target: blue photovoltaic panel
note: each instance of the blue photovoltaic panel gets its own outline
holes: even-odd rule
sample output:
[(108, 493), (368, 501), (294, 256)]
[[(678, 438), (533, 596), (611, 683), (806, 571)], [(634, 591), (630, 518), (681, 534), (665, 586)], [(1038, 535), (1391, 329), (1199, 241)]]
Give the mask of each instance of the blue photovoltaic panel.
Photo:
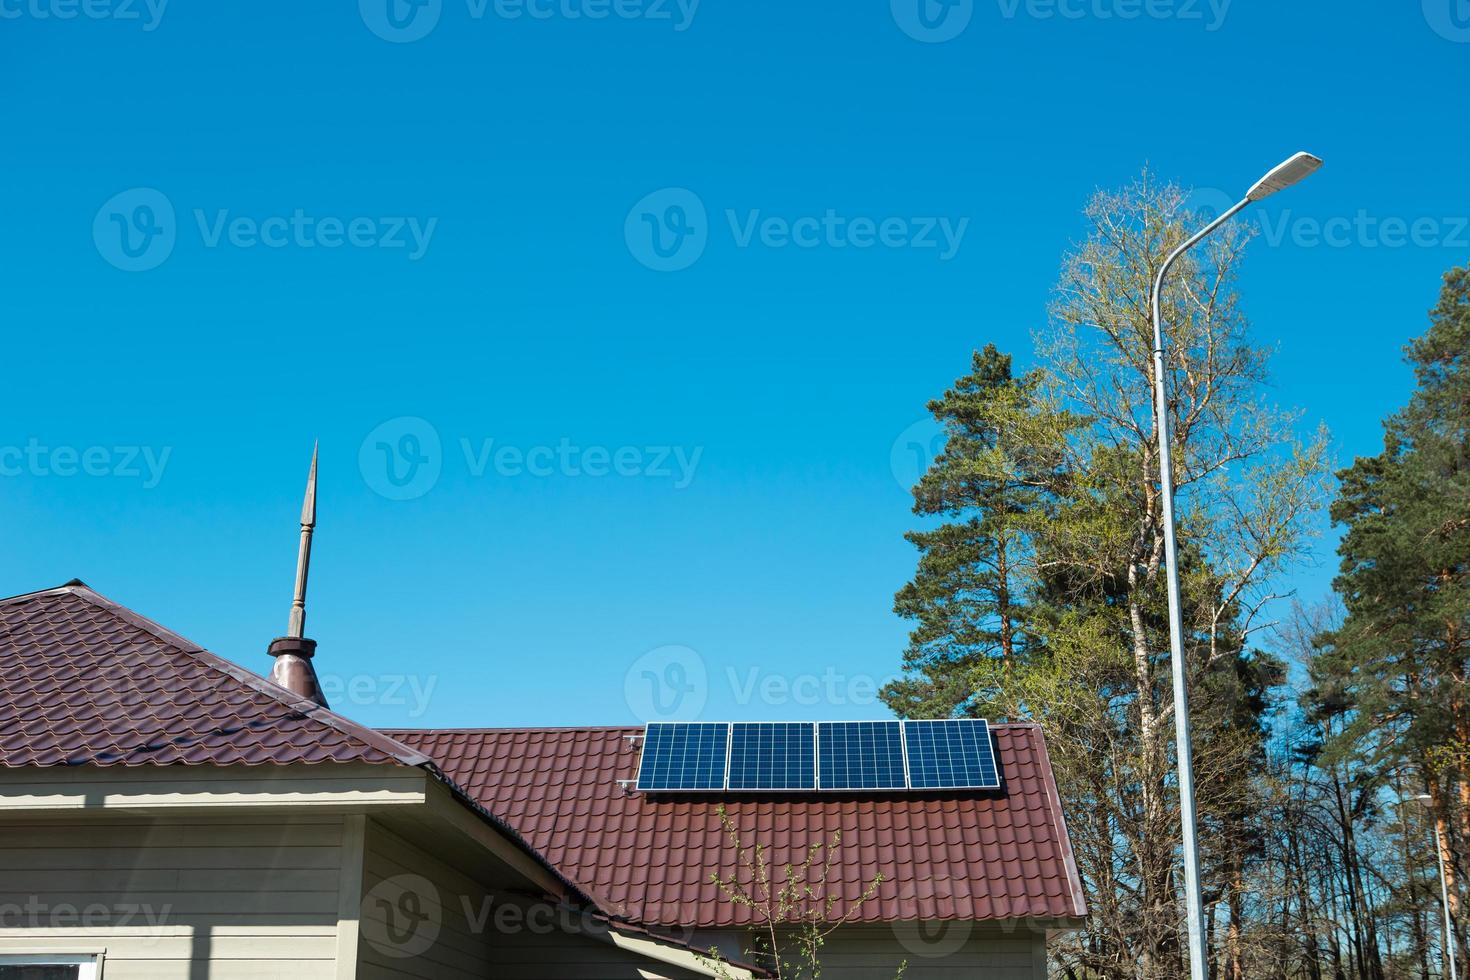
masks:
[(725, 787), (730, 725), (726, 724), (704, 723), (651, 723), (646, 728), (642, 757), (636, 784), (638, 789), (650, 791), (720, 791)]
[(909, 784), (912, 789), (995, 789), (1000, 785), (987, 722), (979, 719), (952, 719), (932, 721), (907, 721), (903, 722), (907, 756)]
[(886, 722), (862, 722), (818, 723), (819, 788), (823, 790), (902, 790), (906, 788), (901, 728), (898, 721)]
[(809, 723), (737, 723), (732, 726), (728, 786), (729, 790), (812, 790), (816, 788), (815, 724)]

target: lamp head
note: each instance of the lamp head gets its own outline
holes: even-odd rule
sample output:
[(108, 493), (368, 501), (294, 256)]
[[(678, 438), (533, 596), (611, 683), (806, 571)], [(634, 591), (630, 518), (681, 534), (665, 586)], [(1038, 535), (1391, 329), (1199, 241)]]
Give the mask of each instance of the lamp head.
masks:
[(1309, 176), (1322, 166), (1323, 160), (1309, 153), (1299, 152), (1273, 169), (1254, 185), (1247, 193), (1247, 198), (1253, 202), (1257, 202), (1297, 183)]

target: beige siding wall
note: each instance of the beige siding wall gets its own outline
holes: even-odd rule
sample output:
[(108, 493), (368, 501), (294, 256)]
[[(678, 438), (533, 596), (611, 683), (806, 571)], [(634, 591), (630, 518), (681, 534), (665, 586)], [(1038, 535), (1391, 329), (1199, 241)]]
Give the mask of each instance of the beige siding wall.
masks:
[(465, 916), (465, 897), (473, 914), (486, 890), (451, 867), (369, 819), (366, 827), (359, 951), (358, 978), (481, 978), (489, 976), (490, 957), (489, 936)]
[(277, 815), (269, 818), (65, 819), (7, 819), (0, 822), (0, 951), (105, 951), (105, 980), (237, 980), (334, 977), (342, 817), (288, 818)]
[(505, 980), (687, 980), (698, 975), (665, 965), (586, 933), (592, 926), (547, 905), (529, 904), (524, 896), (496, 893), (370, 819), (366, 833), (358, 980), (493, 978)]

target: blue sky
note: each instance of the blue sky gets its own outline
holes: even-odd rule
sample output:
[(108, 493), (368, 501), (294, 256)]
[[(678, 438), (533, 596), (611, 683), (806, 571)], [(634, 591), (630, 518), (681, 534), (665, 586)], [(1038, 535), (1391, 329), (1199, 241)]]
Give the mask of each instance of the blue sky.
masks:
[[(1457, 108), (1470, 76), (1470, 12), (1462, 0), (1347, 5), (1316, 0), (981, 0), (919, 11), (915, 1), (444, 0), (315, 4), (0, 0), (5, 134), (0, 212), (7, 350), (0, 484), (0, 594), (30, 591), (76, 577), (230, 658), (264, 672), (266, 643), (286, 626), (300, 495), (313, 438), (322, 440), (321, 506), (308, 621), (338, 708), (370, 724), (419, 726), (619, 723), (673, 714), (752, 719), (884, 717), (871, 689), (896, 669), (906, 629), (890, 612), (892, 593), (912, 571), (904, 446), (924, 407), (987, 341), (1029, 359), (1029, 345), (1090, 192), (1127, 183), (1144, 165), (1186, 185), (1237, 192), (1289, 152), (1308, 148), (1328, 160), (1319, 176), (1266, 204), (1242, 285), (1258, 339), (1276, 345), (1276, 396), (1332, 428), (1341, 460), (1377, 450), (1380, 418), (1408, 395), (1400, 346), (1423, 327), (1444, 269), (1470, 260), (1470, 139)], [(1332, 574), (1330, 539), (1296, 580), (1306, 598), (1320, 596)], [(656, 249), (643, 213), (664, 217)]]

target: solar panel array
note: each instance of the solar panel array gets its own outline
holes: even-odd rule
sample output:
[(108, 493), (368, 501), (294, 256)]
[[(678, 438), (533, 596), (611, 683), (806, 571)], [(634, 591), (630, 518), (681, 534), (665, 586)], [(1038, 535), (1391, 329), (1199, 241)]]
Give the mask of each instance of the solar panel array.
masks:
[(932, 791), (1000, 788), (1000, 781), (986, 721), (975, 718), (898, 722), (652, 723), (647, 726), (636, 788), (650, 792), (689, 792)]

